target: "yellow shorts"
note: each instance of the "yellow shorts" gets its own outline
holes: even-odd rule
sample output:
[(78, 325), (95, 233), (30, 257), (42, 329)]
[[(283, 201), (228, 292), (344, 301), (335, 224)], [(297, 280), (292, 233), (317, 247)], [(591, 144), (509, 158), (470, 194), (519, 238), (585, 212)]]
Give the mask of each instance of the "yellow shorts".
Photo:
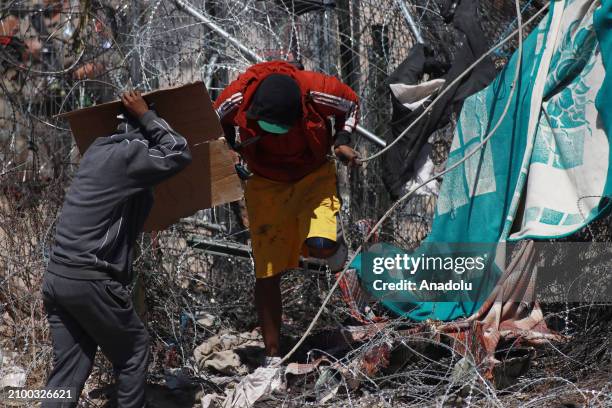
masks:
[(256, 278), (265, 278), (277, 275), (285, 270), (298, 267), (304, 241), (311, 237), (321, 237), (336, 241), (336, 216), (340, 208), (340, 203), (336, 193), (336, 171), (334, 163), (325, 163), (317, 170), (296, 182), (278, 182), (254, 175), (247, 181), (245, 195), (250, 226), (252, 247), (255, 261)]

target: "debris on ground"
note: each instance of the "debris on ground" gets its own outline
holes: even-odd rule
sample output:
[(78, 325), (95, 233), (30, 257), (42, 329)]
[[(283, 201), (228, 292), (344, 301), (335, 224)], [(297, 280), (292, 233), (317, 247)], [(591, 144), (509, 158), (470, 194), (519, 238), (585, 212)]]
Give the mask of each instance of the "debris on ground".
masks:
[(235, 334), (225, 331), (223, 331), (218, 334), (208, 339), (194, 349), (194, 354), (195, 363), (198, 367), (212, 369), (222, 374), (229, 375), (243, 375), (247, 373), (249, 365), (253, 366), (258, 364), (258, 359), (263, 362), (263, 342), (261, 336), (257, 331)]
[(7, 350), (0, 349), (0, 390), (10, 387), (11, 388), (20, 388), (25, 386), (26, 382), (26, 372), (23, 367), (15, 363), (19, 356), (17, 352), (11, 352)]

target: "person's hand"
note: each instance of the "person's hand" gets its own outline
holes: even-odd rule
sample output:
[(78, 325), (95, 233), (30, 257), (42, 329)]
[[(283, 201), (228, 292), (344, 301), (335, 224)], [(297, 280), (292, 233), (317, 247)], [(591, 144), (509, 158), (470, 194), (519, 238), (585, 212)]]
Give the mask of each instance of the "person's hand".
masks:
[(77, 68), (73, 73), (73, 78), (77, 80), (92, 79), (104, 72), (104, 65), (100, 63), (87, 63)]
[(351, 166), (360, 166), (361, 164), (359, 161), (359, 154), (353, 149), (347, 145), (341, 145), (334, 148), (334, 152), (336, 156), (340, 161), (346, 165)]
[(24, 62), (31, 59), (36, 60), (40, 60), (42, 48), (42, 44), (39, 40), (34, 38), (24, 40), (25, 47), (26, 45), (25, 50), (22, 57)]
[(124, 105), (130, 114), (135, 117), (139, 119), (149, 110), (148, 106), (146, 102), (141, 95), (140, 91), (129, 91), (121, 94), (121, 99)]
[(9, 36), (9, 37), (18, 35), (19, 31), (20, 23), (20, 19), (12, 15), (10, 15), (0, 19), (0, 35), (3, 36)]

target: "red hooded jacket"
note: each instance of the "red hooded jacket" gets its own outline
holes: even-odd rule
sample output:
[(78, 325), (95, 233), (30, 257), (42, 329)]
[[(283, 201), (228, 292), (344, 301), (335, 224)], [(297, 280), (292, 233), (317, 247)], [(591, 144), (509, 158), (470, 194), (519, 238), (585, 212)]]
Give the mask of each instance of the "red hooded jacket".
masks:
[[(268, 179), (284, 182), (297, 181), (318, 168), (325, 162), (333, 144), (331, 125), (332, 120), (336, 131), (340, 130), (353, 131), (358, 121), (358, 97), (350, 88), (334, 77), (310, 71), (300, 70), (291, 64), (283, 61), (273, 61), (253, 65), (228, 86), (221, 94), (214, 104), (226, 134), (236, 131), (236, 143), (245, 144), (239, 151), (252, 172)], [(302, 119), (299, 125), (291, 128), (287, 134), (277, 135), (262, 132), (254, 120), (247, 119), (246, 112), (250, 105), (251, 99), (260, 82), (269, 75), (274, 73), (284, 74), (293, 78), (298, 84), (302, 93)], [(262, 137), (249, 145), (247, 140), (260, 135)]]

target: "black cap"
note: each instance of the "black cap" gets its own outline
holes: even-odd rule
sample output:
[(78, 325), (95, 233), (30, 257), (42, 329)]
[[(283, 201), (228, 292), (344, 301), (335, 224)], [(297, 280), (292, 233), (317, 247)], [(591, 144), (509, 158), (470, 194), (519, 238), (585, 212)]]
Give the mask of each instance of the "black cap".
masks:
[(301, 91), (296, 81), (289, 76), (281, 74), (271, 74), (261, 81), (252, 98), (251, 104), (246, 113), (247, 118), (258, 121), (262, 121), (287, 127), (293, 126), (301, 116)]

